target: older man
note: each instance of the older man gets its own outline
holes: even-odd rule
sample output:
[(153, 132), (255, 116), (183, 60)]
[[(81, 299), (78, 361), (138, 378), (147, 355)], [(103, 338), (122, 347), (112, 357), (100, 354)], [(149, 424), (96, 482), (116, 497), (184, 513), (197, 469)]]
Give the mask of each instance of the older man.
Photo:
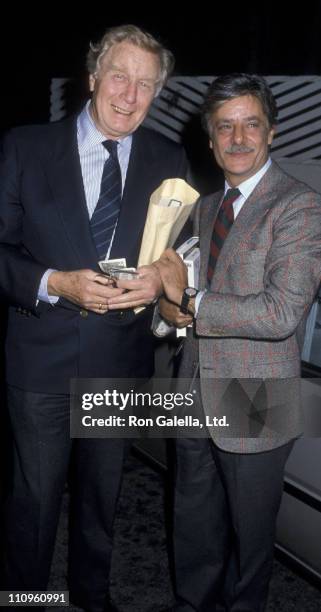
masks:
[[(153, 339), (150, 330), (150, 308), (137, 315), (132, 312), (107, 312), (108, 298), (123, 293), (99, 273), (98, 259), (125, 257), (128, 266), (136, 266), (150, 195), (165, 178), (185, 176), (186, 162), (183, 150), (163, 137), (140, 126), (154, 98), (164, 85), (173, 65), (173, 55), (149, 34), (132, 25), (109, 29), (98, 44), (91, 46), (88, 56), (89, 82), (92, 98), (79, 115), (55, 124), (15, 128), (4, 139), (1, 156), (0, 243), (0, 284), (2, 293), (9, 305), (9, 321), (6, 347), (7, 361), (8, 405), (14, 440), (12, 484), (6, 506), (5, 589), (45, 590), (47, 586), (62, 495), (72, 450), (71, 509), (69, 563), (70, 595), (73, 602), (91, 611), (109, 610), (108, 583), (112, 543), (112, 525), (120, 486), (124, 449), (123, 440), (79, 440), (72, 446), (69, 433), (69, 380), (74, 377), (149, 377), (153, 371)], [(151, 302), (149, 280), (144, 277), (145, 302)]]
[[(225, 190), (199, 199), (194, 216), (194, 234), (200, 236), (201, 264), (199, 291), (187, 286), (186, 268), (173, 250), (166, 251), (157, 264), (165, 294), (159, 303), (160, 311), (166, 320), (180, 327), (194, 321), (194, 332), (189, 334), (185, 344), (180, 376), (196, 379), (199, 373), (202, 407), (210, 422), (216, 416), (225, 416), (229, 427), (211, 427), (208, 439), (177, 440), (177, 476), (175, 502), (174, 533), (177, 603), (173, 609), (178, 612), (210, 612), (221, 601), (230, 612), (262, 612), (265, 608), (272, 565), (276, 518), (281, 500), (284, 466), (296, 436), (301, 432), (300, 408), (296, 390), (300, 369), (300, 355), (307, 314), (320, 282), (321, 272), (321, 198), (306, 185), (287, 175), (268, 155), (274, 134), (277, 111), (272, 93), (262, 77), (243, 74), (234, 74), (216, 78), (206, 95), (203, 115), (214, 156), (225, 175)], [(124, 303), (130, 299), (130, 293), (109, 300)], [(139, 301), (139, 292), (132, 292), (132, 302)]]

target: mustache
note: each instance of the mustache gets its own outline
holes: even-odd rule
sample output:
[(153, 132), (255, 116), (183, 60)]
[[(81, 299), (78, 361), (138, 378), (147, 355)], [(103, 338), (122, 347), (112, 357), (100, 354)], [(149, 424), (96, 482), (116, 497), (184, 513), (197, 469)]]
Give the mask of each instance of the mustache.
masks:
[(244, 145), (231, 144), (226, 150), (225, 148), (225, 153), (250, 153), (254, 151), (254, 148)]

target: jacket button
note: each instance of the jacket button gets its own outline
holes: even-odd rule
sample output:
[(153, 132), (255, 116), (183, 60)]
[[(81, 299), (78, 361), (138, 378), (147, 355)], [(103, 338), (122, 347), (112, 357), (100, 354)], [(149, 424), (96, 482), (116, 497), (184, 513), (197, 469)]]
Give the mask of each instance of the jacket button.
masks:
[(82, 316), (84, 318), (88, 317), (88, 311), (84, 309), (80, 310), (80, 316)]

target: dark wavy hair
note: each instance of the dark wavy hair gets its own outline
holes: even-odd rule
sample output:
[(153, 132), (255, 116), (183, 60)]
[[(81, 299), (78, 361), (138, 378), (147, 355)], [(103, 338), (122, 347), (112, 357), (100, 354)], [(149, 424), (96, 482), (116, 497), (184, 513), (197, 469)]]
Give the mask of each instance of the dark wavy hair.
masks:
[(223, 103), (234, 98), (246, 95), (250, 95), (256, 97), (260, 102), (271, 128), (276, 124), (278, 111), (275, 99), (271, 90), (266, 80), (261, 76), (255, 74), (237, 73), (232, 73), (227, 75), (221, 76), (216, 78), (209, 87), (204, 99), (201, 111), (202, 121), (203, 126), (208, 133), (210, 133), (211, 118), (216, 109)]

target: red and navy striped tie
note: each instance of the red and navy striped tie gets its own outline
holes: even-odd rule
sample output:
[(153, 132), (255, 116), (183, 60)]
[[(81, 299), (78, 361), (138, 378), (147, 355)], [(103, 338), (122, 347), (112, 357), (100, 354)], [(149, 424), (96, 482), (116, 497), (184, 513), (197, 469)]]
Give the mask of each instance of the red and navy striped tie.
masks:
[(214, 226), (211, 240), (207, 276), (208, 285), (210, 285), (214, 272), (218, 256), (234, 220), (233, 203), (241, 194), (238, 188), (234, 188), (232, 189), (228, 189), (225, 195), (219, 210)]

